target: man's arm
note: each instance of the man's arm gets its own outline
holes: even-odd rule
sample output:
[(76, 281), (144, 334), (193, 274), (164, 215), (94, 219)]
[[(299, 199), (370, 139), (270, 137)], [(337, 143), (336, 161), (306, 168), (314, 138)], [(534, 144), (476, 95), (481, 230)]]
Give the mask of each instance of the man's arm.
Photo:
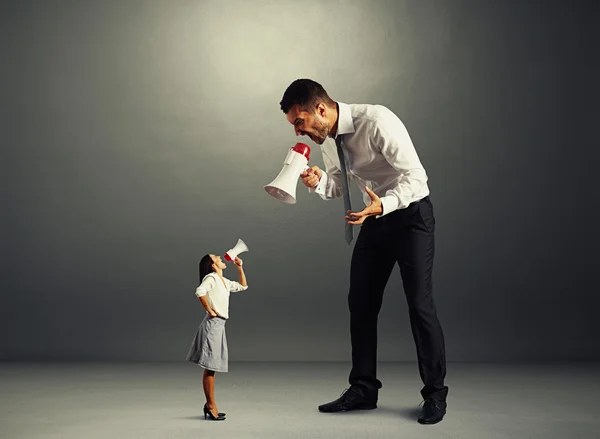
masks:
[(322, 175), (317, 186), (313, 188), (309, 188), (309, 192), (316, 192), (322, 199), (327, 200), (337, 198), (341, 198), (343, 195), (342, 188), (341, 171), (336, 163), (327, 153), (323, 148), (322, 150), (323, 160), (326, 171), (321, 170)]
[(396, 187), (389, 189), (381, 199), (383, 212), (378, 218), (398, 209), (406, 208), (411, 203), (413, 194), (425, 184), (428, 178), (415, 149), (411, 139), (404, 125), (398, 117), (388, 109), (381, 110), (379, 119), (372, 122), (371, 137), (372, 144), (378, 149), (393, 168), (402, 173), (401, 177)]

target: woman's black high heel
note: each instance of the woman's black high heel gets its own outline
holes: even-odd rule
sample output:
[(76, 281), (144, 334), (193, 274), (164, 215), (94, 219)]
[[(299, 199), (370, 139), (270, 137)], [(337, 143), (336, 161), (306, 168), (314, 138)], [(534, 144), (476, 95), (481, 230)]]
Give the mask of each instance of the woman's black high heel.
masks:
[(215, 417), (212, 413), (207, 407), (206, 404), (203, 409), (205, 420), (206, 420), (208, 416), (210, 420), (214, 420), (217, 421), (221, 420), (225, 420), (225, 413), (218, 413), (218, 417)]

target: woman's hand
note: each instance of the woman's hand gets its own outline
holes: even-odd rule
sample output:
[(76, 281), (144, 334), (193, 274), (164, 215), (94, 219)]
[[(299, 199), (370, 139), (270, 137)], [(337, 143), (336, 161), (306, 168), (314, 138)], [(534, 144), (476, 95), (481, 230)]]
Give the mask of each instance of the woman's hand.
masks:
[(234, 264), (239, 267), (241, 267), (243, 265), (243, 261), (238, 257), (236, 257), (234, 261)]

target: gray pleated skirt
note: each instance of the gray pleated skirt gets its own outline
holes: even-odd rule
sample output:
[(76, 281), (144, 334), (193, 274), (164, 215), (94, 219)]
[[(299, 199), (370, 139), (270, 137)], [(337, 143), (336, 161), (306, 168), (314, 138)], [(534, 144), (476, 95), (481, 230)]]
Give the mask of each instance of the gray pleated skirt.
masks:
[(225, 328), (226, 319), (218, 316), (213, 318), (209, 318), (208, 313), (199, 326), (191, 345), (186, 358), (189, 361), (209, 370), (217, 372), (228, 372), (228, 352)]

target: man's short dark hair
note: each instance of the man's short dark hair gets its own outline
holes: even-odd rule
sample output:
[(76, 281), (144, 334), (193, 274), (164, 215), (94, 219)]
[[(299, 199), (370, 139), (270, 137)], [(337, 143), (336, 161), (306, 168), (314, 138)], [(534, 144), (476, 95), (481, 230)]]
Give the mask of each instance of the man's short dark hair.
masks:
[(328, 95), (324, 88), (318, 83), (310, 79), (297, 79), (291, 83), (285, 91), (280, 103), (281, 109), (286, 115), (294, 105), (298, 105), (302, 111), (314, 112), (316, 106), (321, 102), (322, 102), (329, 106), (333, 106), (335, 103)]

